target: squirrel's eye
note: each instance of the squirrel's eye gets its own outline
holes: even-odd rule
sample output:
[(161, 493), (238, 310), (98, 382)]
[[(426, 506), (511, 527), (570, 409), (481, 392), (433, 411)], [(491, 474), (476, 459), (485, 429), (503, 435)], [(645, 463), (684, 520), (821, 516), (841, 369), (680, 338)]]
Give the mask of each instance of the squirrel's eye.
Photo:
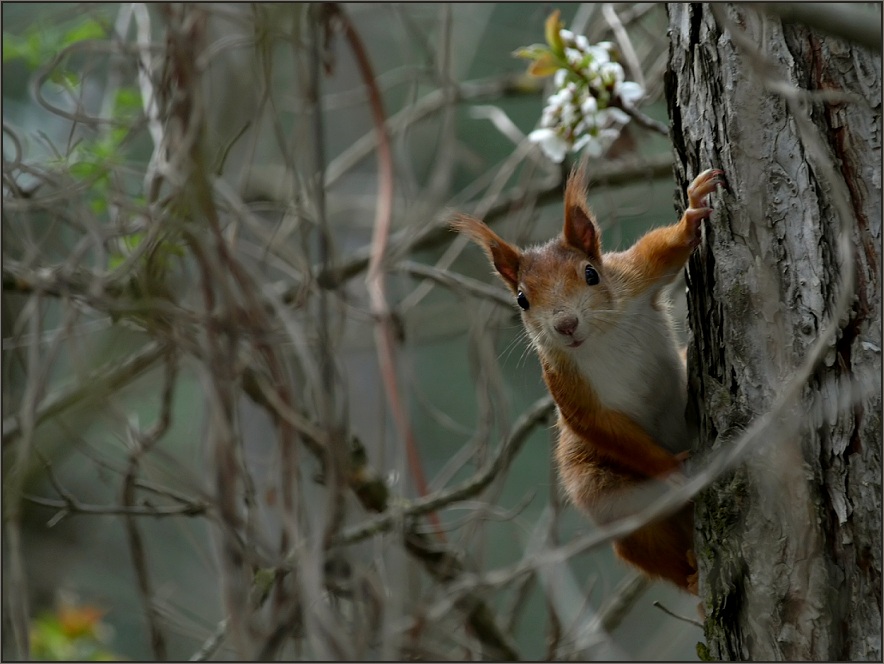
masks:
[(599, 283), (599, 277), (598, 273), (591, 265), (587, 265), (585, 269), (585, 275), (586, 283), (591, 286)]
[(520, 307), (524, 310), (528, 310), (530, 305), (525, 295), (519, 290), (517, 297), (517, 302)]

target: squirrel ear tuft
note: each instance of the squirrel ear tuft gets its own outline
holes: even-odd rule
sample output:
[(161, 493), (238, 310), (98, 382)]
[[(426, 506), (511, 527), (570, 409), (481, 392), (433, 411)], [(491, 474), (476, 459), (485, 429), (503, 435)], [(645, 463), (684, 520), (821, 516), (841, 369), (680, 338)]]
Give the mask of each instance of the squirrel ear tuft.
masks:
[(458, 214), (450, 224), (451, 228), (456, 231), (465, 234), (485, 251), (496, 270), (508, 287), (515, 292), (518, 290), (518, 277), (521, 254), (519, 250), (502, 239), (480, 220), (465, 214)]
[(567, 244), (583, 252), (591, 259), (599, 260), (601, 256), (600, 232), (594, 217), (586, 204), (584, 187), (585, 175), (585, 168), (583, 163), (573, 169), (567, 183), (565, 193), (565, 214), (563, 234)]

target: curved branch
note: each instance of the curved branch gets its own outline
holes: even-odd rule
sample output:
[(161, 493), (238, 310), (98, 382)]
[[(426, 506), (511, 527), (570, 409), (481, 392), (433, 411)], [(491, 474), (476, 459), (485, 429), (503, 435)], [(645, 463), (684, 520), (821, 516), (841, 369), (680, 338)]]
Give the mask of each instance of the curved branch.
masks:
[[(375, 335), (378, 351), (378, 359), (385, 391), (399, 435), (405, 446), (408, 463), (418, 494), (422, 496), (427, 494), (428, 486), (411, 426), (408, 419), (398, 383), (395, 355), (395, 324), (387, 299), (384, 267), (392, 224), (393, 186), (394, 179), (392, 153), (382, 102), (369, 59), (361, 39), (344, 11), (336, 4), (336, 15), (353, 52), (367, 92), (378, 139), (379, 188), (366, 281), (372, 313), (375, 318)], [(429, 514), (441, 539), (441, 524), (434, 512)]]
[(472, 477), (455, 487), (443, 490), (414, 501), (406, 507), (388, 511), (376, 518), (353, 527), (339, 534), (332, 542), (337, 545), (351, 544), (388, 529), (405, 519), (414, 517), (434, 511), (449, 504), (476, 495), (507, 469), (535, 426), (545, 419), (555, 409), (551, 396), (545, 396), (534, 403), (516, 422), (512, 432), (489, 463)]

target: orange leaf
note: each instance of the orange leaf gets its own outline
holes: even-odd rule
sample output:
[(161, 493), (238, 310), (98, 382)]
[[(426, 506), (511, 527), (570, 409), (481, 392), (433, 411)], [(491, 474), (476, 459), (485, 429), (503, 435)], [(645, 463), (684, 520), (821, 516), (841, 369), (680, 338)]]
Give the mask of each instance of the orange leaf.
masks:
[(564, 27), (560, 20), (560, 11), (557, 9), (549, 16), (545, 23), (545, 36), (547, 42), (555, 53), (561, 57), (564, 53), (564, 45), (559, 31)]
[(554, 74), (560, 66), (556, 58), (551, 54), (546, 54), (531, 64), (528, 69), (528, 74), (538, 77), (548, 76)]

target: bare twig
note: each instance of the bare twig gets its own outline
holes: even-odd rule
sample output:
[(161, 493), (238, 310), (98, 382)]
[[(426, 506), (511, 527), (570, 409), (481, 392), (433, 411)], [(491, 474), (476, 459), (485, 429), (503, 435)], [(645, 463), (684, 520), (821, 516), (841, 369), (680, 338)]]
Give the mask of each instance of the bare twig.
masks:
[(871, 49), (880, 50), (882, 42), (881, 9), (879, 5), (867, 5), (824, 2), (814, 3), (768, 2), (763, 3), (747, 3), (756, 9), (779, 17), (784, 23), (803, 24), (820, 32), (842, 38)]
[(411, 261), (402, 261), (396, 265), (396, 269), (414, 276), (429, 279), (443, 286), (479, 297), (483, 297), (508, 308), (512, 309), (514, 301), (512, 296), (502, 288), (490, 286), (483, 282), (443, 269)]
[[(67, 388), (61, 389), (42, 401), (34, 416), (34, 427), (80, 403), (93, 401), (115, 392), (153, 366), (163, 356), (165, 349), (161, 343), (151, 342), (139, 351), (131, 354), (123, 360), (110, 362), (91, 373), (81, 381)], [(3, 444), (7, 445), (21, 435), (20, 418), (10, 416), (3, 421)]]
[(651, 579), (640, 572), (631, 571), (627, 576), (618, 586), (613, 593), (599, 609), (596, 616), (600, 628), (606, 632), (611, 632), (620, 625), (641, 596), (652, 584)]
[(442, 490), (414, 501), (406, 507), (388, 511), (381, 516), (344, 531), (334, 540), (335, 544), (340, 545), (352, 543), (388, 529), (406, 518), (418, 516), (438, 509), (453, 502), (476, 495), (503, 473), (521, 448), (531, 431), (553, 411), (552, 398), (547, 396), (540, 399), (527, 409), (516, 422), (510, 435), (499, 448), (496, 455), (477, 474), (453, 488)]
[[(655, 156), (621, 160), (595, 165), (589, 174), (589, 179), (596, 186), (617, 186), (643, 178), (672, 178), (672, 155), (667, 153)], [(515, 187), (489, 204), (487, 210), (482, 217), (486, 223), (492, 224), (531, 201), (542, 203), (559, 199), (562, 194), (562, 179), (560, 173), (554, 173), (540, 181), (523, 187)], [(419, 230), (407, 228), (392, 234), (387, 251), (392, 255), (399, 255), (433, 246), (451, 238), (449, 223), (452, 215), (447, 211), (438, 215)], [(362, 271), (367, 267), (371, 254), (369, 246), (354, 250), (348, 259), (337, 266), (330, 272), (317, 271), (317, 280), (321, 287), (336, 288)]]
[(145, 432), (134, 430), (130, 431), (135, 447), (130, 453), (127, 471), (123, 483), (121, 504), (128, 510), (123, 512), (125, 529), (147, 622), (154, 656), (161, 661), (166, 659), (166, 640), (160, 627), (159, 612), (153, 601), (153, 591), (142, 534), (133, 514), (129, 511), (135, 504), (136, 479), (142, 457), (147, 454), (165, 433), (170, 425), (173, 393), (176, 380), (177, 363), (174, 351), (166, 349), (164, 385), (159, 414), (157, 420), (151, 429)]
[(48, 522), (50, 526), (56, 525), (64, 518), (69, 515), (123, 516), (150, 517), (157, 518), (171, 516), (204, 516), (209, 510), (209, 504), (197, 502), (175, 506), (147, 505), (133, 505), (129, 506), (109, 505), (94, 505), (81, 502), (69, 494), (60, 500), (25, 494), (24, 498), (33, 504), (58, 510), (57, 514)]
[[(405, 447), (409, 468), (419, 496), (427, 495), (427, 483), (414, 436), (405, 408), (398, 382), (395, 355), (395, 325), (387, 299), (385, 284), (385, 262), (392, 224), (393, 164), (389, 138), (386, 129), (383, 106), (368, 57), (360, 38), (346, 14), (341, 10), (336, 17), (342, 22), (345, 35), (354, 53), (358, 67), (369, 97), (369, 103), (378, 136), (378, 147), (379, 189), (366, 281), (372, 313), (375, 318), (375, 337), (382, 380), (387, 398), (400, 439)], [(441, 525), (436, 514), (430, 511), (429, 516), (442, 538)]]
[(666, 137), (669, 137), (669, 127), (664, 123), (658, 121), (643, 113), (635, 107), (622, 101), (619, 98), (612, 101), (612, 105), (622, 110), (634, 120), (638, 124), (644, 128), (652, 131)]
[(213, 632), (193, 655), (189, 659), (189, 661), (207, 661), (217, 650), (223, 641), (227, 629), (228, 621), (226, 618), (220, 621)]
[(616, 11), (611, 3), (604, 3), (602, 7), (603, 16), (610, 27), (615, 37), (628, 66), (631, 74), (642, 88), (645, 88), (645, 81), (641, 66), (631, 40), (623, 24)]
[(663, 604), (656, 600), (652, 604), (652, 605), (672, 617), (683, 622), (693, 625), (702, 629), (705, 626), (700, 621), (684, 616), (679, 615), (666, 608)]

